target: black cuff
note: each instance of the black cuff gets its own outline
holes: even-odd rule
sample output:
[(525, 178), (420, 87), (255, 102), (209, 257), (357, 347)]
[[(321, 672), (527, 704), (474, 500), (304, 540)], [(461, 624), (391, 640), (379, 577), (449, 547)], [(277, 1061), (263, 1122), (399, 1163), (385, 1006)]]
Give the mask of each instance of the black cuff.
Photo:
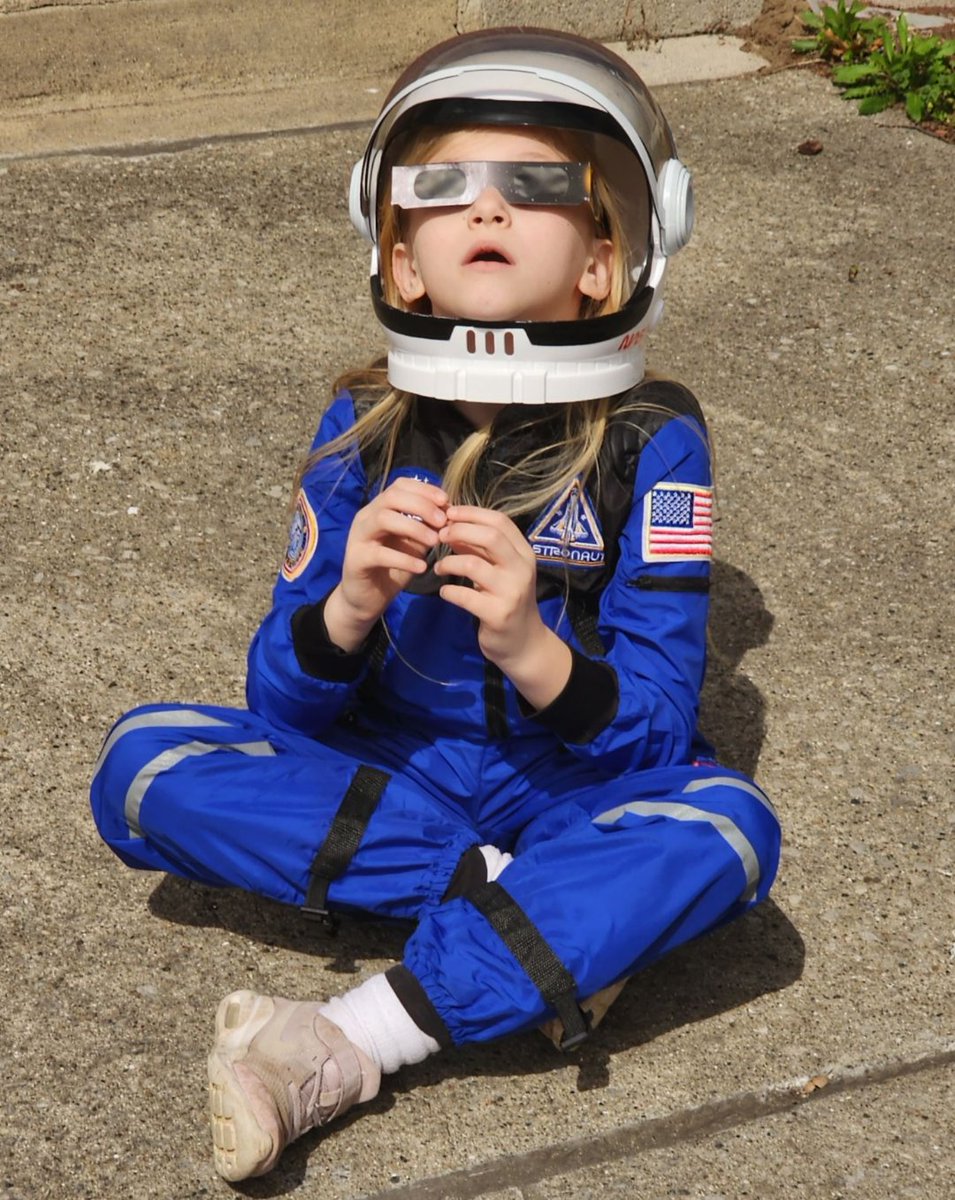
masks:
[(324, 621), (324, 612), (328, 596), (316, 604), (303, 606), (295, 611), (291, 619), (292, 640), (296, 657), (303, 671), (314, 677), (332, 682), (346, 683), (355, 681), (361, 673), (367, 661), (370, 644), (370, 637), (354, 652), (346, 652), (331, 641)]
[(386, 970), (385, 977), (407, 1013), (422, 1032), (433, 1038), (443, 1050), (453, 1046), (453, 1041), (445, 1023), (435, 1009), (420, 982), (412, 972), (402, 964), (396, 964)]
[(615, 718), (619, 703), (619, 692), (617, 674), (609, 664), (589, 658), (571, 647), (572, 659), (571, 673), (562, 692), (545, 708), (535, 711), (518, 692), (518, 703), (522, 715), (538, 721), (553, 732), (564, 742), (571, 745), (585, 744), (593, 740)]
[(462, 856), (441, 899), (442, 904), (451, 899), (467, 895), (470, 891), (487, 882), (487, 862), (478, 845), (474, 844)]

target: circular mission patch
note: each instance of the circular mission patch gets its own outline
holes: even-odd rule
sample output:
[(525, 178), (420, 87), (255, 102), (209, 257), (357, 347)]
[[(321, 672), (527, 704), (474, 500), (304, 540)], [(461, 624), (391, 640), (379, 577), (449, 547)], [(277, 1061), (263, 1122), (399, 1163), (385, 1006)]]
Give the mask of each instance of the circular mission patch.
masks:
[(284, 579), (289, 582), (294, 581), (305, 569), (313, 556), (318, 540), (318, 527), (317, 520), (304, 491), (299, 491), (296, 501), (287, 548), (281, 572)]

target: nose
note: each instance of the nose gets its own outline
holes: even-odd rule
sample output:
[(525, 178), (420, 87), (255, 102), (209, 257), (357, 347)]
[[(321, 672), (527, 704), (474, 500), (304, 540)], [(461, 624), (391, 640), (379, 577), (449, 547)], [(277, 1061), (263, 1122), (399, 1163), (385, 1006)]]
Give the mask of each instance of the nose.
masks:
[(510, 209), (500, 192), (494, 186), (488, 186), (474, 199), (467, 212), (468, 225), (475, 225), (490, 224), (497, 225), (506, 225), (510, 223)]

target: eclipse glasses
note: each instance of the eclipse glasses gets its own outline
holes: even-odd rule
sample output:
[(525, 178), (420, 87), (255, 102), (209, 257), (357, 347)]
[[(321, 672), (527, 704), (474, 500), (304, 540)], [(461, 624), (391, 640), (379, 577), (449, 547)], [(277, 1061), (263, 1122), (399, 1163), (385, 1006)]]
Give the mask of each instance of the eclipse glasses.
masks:
[(527, 162), (476, 161), (472, 162), (434, 163), (394, 166), (392, 170), (392, 204), (402, 209), (469, 205), (489, 186), (495, 187), (507, 203), (517, 205), (542, 205), (573, 206), (590, 201), (591, 168), (589, 163), (573, 162)]

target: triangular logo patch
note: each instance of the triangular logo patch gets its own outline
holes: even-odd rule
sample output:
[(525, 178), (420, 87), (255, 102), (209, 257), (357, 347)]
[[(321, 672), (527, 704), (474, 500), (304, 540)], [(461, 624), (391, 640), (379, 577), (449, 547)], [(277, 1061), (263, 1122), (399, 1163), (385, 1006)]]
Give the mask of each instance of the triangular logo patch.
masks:
[(550, 505), (531, 527), (527, 536), (536, 556), (542, 560), (556, 562), (573, 567), (591, 568), (603, 566), (605, 561), (605, 545), (592, 502), (580, 480), (576, 478), (555, 501)]

